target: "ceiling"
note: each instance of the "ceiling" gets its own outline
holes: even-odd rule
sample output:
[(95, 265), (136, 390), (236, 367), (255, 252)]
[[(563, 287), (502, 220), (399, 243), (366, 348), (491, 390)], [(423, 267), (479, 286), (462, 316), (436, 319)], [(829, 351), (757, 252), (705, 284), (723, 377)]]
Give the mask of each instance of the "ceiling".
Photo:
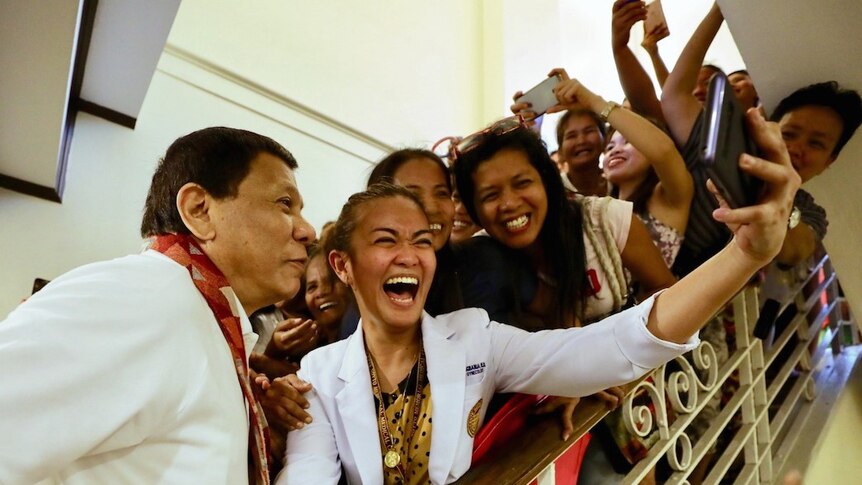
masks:
[(132, 129), (179, 6), (179, 0), (169, 0), (148, 3), (144, 10), (135, 0), (93, 0), (37, 2), (29, 0), (3, 0), (0, 4), (0, 88), (4, 99), (0, 107), (0, 186), (57, 202), (62, 200), (66, 159), (77, 111), (86, 111)]

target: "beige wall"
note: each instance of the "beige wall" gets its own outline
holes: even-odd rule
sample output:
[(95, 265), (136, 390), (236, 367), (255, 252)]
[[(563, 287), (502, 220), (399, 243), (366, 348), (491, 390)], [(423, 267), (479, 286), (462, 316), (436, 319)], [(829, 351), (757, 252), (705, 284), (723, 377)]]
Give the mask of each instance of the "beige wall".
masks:
[(240, 2), (229, 0), (188, 0), (182, 4), (168, 43), (203, 57), (372, 136), (395, 143), (410, 145), (435, 141), (437, 137), (470, 129), (479, 122), (481, 62), (482, 3), (474, 1), (448, 0), (429, 2), (356, 1), (344, 0), (307, 2), (275, 0)]

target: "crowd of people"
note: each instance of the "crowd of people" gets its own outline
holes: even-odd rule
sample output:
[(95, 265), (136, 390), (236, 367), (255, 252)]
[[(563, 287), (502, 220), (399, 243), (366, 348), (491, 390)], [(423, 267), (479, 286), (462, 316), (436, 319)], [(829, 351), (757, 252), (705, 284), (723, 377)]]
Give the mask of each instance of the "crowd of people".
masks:
[[(827, 169), (862, 122), (862, 99), (833, 81), (803, 87), (784, 99), (767, 119), (747, 71), (727, 74), (758, 152), (740, 157), (740, 170), (764, 182), (754, 206), (730, 208), (708, 179), (701, 152), (706, 86), (722, 69), (702, 62), (724, 18), (713, 5), (669, 72), (657, 51), (662, 29), (647, 34), (645, 44), (660, 83), (661, 97), (628, 45), (631, 27), (647, 18), (644, 1), (617, 0), (613, 5), (612, 46), (625, 102), (610, 101), (558, 68), (553, 112), (564, 112), (555, 130), (559, 149), (553, 158), (538, 133), (543, 114), (516, 100), (511, 115), (471, 135), (445, 138), (436, 148), (401, 149), (387, 155), (371, 171), (366, 190), (349, 197), (337, 219), (316, 232), (301, 215), (303, 199), (293, 175), (298, 163), (284, 147), (264, 136), (230, 128), (207, 128), (179, 138), (169, 147), (153, 176), (141, 229), (150, 246), (141, 254), (81, 267), (57, 278), (0, 322), (0, 368), (8, 370), (0, 397), (0, 436), (0, 468), (1, 483), (34, 483), (47, 478), (66, 483), (134, 482), (202, 483), (451, 483), (471, 466), (474, 442), (484, 423), (518, 393), (551, 396), (542, 407), (562, 414), (564, 440), (572, 433), (572, 413), (581, 398), (592, 395), (616, 409), (625, 396), (622, 386), (705, 341), (727, 347), (721, 327), (697, 336), (701, 328), (726, 325), (712, 316), (757, 272), (767, 266), (791, 267), (809, 258), (827, 230), (826, 212), (799, 186)], [(581, 483), (613, 483), (647, 452), (651, 440), (629, 435), (613, 412), (600, 426), (581, 473)], [(662, 480), (654, 469), (647, 480)]]

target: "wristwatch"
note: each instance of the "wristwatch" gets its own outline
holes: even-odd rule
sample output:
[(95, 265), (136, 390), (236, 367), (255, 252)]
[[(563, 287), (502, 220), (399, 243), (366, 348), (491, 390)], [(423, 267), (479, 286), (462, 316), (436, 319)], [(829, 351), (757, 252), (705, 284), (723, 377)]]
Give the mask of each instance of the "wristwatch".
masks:
[(608, 117), (613, 110), (620, 107), (620, 105), (613, 101), (608, 101), (603, 109), (599, 115), (603, 121), (607, 122)]
[(800, 223), (801, 219), (801, 211), (798, 207), (794, 206), (793, 207), (788, 219), (788, 229), (793, 229)]

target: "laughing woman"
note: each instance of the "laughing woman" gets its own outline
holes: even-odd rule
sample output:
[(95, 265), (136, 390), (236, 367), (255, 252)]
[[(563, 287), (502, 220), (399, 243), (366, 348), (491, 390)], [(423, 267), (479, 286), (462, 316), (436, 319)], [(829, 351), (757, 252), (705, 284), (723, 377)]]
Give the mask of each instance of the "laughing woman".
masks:
[[(392, 152), (375, 165), (369, 177), (368, 187), (383, 182), (405, 187), (417, 197), (423, 206), (429, 222), (430, 236), (438, 267), (430, 286), (424, 309), (433, 316), (469, 307), (483, 308), (495, 320), (510, 323), (520, 315), (520, 306), (529, 304), (529, 299), (517, 301), (518, 295), (531, 295), (535, 290), (528, 279), (529, 269), (515, 254), (485, 238), (464, 238), (456, 243), (451, 237), (455, 232), (457, 205), (453, 198), (452, 184), (449, 170), (441, 158), (429, 150), (407, 148)], [(355, 330), (357, 323), (355, 318), (345, 323), (345, 329)], [(516, 290), (515, 283), (521, 283)]]
[(695, 333), (753, 274), (776, 255), (784, 238), (789, 208), (799, 183), (777, 130), (752, 111), (750, 124), (762, 150), (774, 163), (746, 156), (741, 165), (744, 170), (767, 181), (768, 189), (757, 206), (732, 210), (721, 208), (713, 216), (733, 229), (735, 237), (726, 248), (672, 287), (637, 306), (590, 326), (530, 333), (489, 320), (482, 310), (468, 309), (435, 318), (422, 311), (436, 265), (429, 222), (417, 198), (406, 189), (385, 183), (350, 197), (336, 224), (330, 262), (341, 280), (353, 289), (361, 315), (360, 328), (348, 339), (312, 352), (302, 362), (300, 376), (314, 386), (307, 396), (314, 421), (289, 434), (285, 468), (277, 483), (337, 483), (344, 472), (348, 483), (450, 483), (465, 473), (470, 465), (473, 438), (483, 419), (489, 398), (497, 391), (579, 396), (630, 381), (696, 345)]

